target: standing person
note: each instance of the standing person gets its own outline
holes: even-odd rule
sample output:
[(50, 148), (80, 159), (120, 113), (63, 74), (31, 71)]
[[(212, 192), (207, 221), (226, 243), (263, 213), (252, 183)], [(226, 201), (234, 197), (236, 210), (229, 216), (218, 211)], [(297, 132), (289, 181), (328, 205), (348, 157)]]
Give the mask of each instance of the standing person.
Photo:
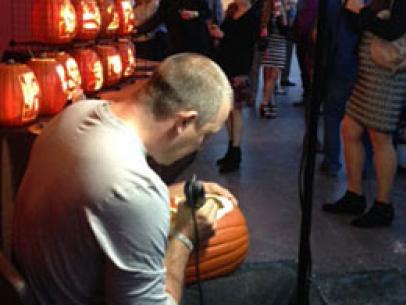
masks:
[[(379, 67), (372, 61), (370, 53), (370, 45), (375, 36), (390, 41), (397, 39), (406, 33), (406, 0), (394, 0), (392, 5), (390, 0), (374, 0), (370, 5), (366, 6), (359, 0), (348, 0), (347, 9), (357, 14), (362, 37), (359, 49), (359, 66), (357, 80), (348, 103), (342, 127), (347, 175), (347, 190), (343, 197), (333, 203), (323, 205), (324, 211), (332, 213), (345, 213), (357, 215), (362, 214), (366, 208), (366, 202), (362, 186), (362, 173), (365, 153), (361, 139), (363, 132), (367, 131), (372, 143), (377, 184), (375, 201), (371, 208), (364, 214), (354, 219), (351, 224), (355, 226), (364, 228), (387, 226), (391, 225), (394, 217), (394, 209), (390, 199), (390, 195), (395, 176), (397, 166), (396, 155), (393, 145), (393, 136), (400, 119), (400, 115), (406, 99), (406, 72), (398, 72), (394, 74), (389, 70)], [(390, 14), (389, 19), (382, 19), (380, 13), (385, 10)]]
[(326, 88), (323, 101), (324, 139), (324, 157), (320, 169), (321, 172), (329, 176), (336, 176), (342, 166), (340, 160), (341, 150), (340, 129), (340, 125), (345, 113), (345, 106), (350, 96), (357, 77), (358, 65), (358, 61), (357, 50), (360, 36), (357, 28), (358, 24), (350, 12), (344, 9), (341, 0), (327, 0), (327, 10), (326, 27), (324, 31), (324, 40), (326, 43), (326, 52), (328, 72), (326, 82)]
[(296, 50), (302, 83), (303, 92), (301, 101), (295, 103), (294, 106), (306, 106), (310, 96), (312, 73), (314, 46), (314, 42), (312, 38), (312, 33), (316, 25), (318, 9), (318, 0), (299, 0), (297, 4), (297, 13), (294, 24), (294, 38), (296, 42)]
[(248, 77), (251, 68), (254, 52), (254, 47), (255, 41), (258, 35), (258, 20), (256, 12), (252, 7), (250, 0), (235, 0), (229, 6), (226, 12), (226, 17), (220, 28), (214, 24), (210, 31), (213, 37), (220, 40), (219, 48), (218, 61), (228, 77), (233, 88), (234, 92), (234, 106), (226, 123), (226, 127), (229, 138), (228, 150), (224, 157), (218, 160), (217, 163), (220, 167), (220, 173), (225, 173), (234, 171), (239, 168), (241, 161), (241, 141), (243, 130), (243, 123), (241, 111), (244, 103), (250, 103), (250, 91)]
[(275, 86), (286, 61), (286, 54), (287, 40), (284, 31), (288, 25), (288, 23), (285, 8), (285, 0), (265, 0), (262, 11), (260, 36), (267, 39), (267, 45), (265, 50), (262, 55), (263, 75), (263, 94), (259, 109), (260, 116), (264, 118), (275, 118), (277, 115), (277, 106), (274, 95)]
[(294, 22), (297, 12), (297, 0), (287, 0), (286, 7), (288, 24), (289, 26), (289, 34), (287, 38), (286, 61), (283, 69), (280, 80), (280, 85), (283, 87), (295, 86), (296, 84), (289, 79), (290, 75), (291, 65), (294, 45), (293, 34), (292, 36)]
[[(218, 131), (228, 116), (232, 101), (232, 91), (226, 76), (218, 66), (206, 57), (188, 54), (178, 54), (164, 60), (151, 77), (122, 101), (114, 103), (99, 100), (79, 102), (69, 107), (51, 121), (34, 143), (27, 169), (17, 195), (13, 236), (13, 248), (16, 260), (40, 304), (178, 304), (181, 298), (185, 269), (195, 238), (190, 208), (182, 204), (170, 233), (169, 197), (179, 193), (183, 188), (181, 183), (168, 188), (146, 162), (148, 154), (161, 164), (169, 164), (197, 149), (208, 135)], [(210, 200), (196, 212), (200, 240), (203, 241), (213, 234), (217, 205)], [(205, 191), (226, 196), (236, 203), (234, 197), (225, 189), (214, 183), (204, 183)]]
[(138, 29), (138, 33), (149, 32), (164, 22), (167, 29), (169, 42), (168, 51), (169, 55), (184, 52), (192, 52), (197, 53), (211, 57), (213, 50), (213, 44), (209, 33), (207, 24), (212, 17), (212, 15), (206, 0), (184, 0), (180, 1), (166, 0), (161, 0), (157, 12), (146, 22)]

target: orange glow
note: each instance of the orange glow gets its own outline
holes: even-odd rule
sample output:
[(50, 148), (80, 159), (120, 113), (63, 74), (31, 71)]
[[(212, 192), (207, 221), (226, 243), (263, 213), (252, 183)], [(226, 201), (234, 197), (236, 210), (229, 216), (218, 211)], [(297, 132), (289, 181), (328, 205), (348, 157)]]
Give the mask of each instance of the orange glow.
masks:
[(94, 90), (100, 90), (103, 84), (103, 70), (102, 65), (100, 61), (95, 61), (92, 68), (92, 73), (93, 73), (95, 80)]
[(125, 1), (122, 1), (121, 4), (124, 16), (124, 20), (125, 30), (126, 33), (131, 33), (134, 27), (134, 20), (135, 18), (132, 6), (129, 0)]
[(132, 75), (133, 74), (136, 62), (135, 59), (135, 55), (130, 47), (128, 50), (128, 65), (124, 72), (124, 76), (126, 76), (127, 77)]
[(62, 85), (62, 91), (66, 93), (67, 93), (68, 89), (68, 84), (65, 72), (65, 70), (61, 64), (58, 64), (56, 67), (56, 71), (61, 81)]
[(76, 61), (72, 58), (68, 58), (66, 62), (66, 66), (68, 81), (67, 79), (68, 85), (68, 87), (70, 90), (78, 88), (81, 86), (81, 76)]
[(75, 32), (76, 28), (76, 17), (74, 8), (70, 3), (66, 3), (63, 7), (60, 12), (60, 17), (59, 26), (60, 30), (59, 32), (63, 35), (69, 35)]
[(20, 80), (24, 101), (22, 112), (22, 121), (27, 122), (33, 120), (37, 115), (39, 107), (39, 102), (40, 88), (34, 73), (32, 72), (28, 72), (20, 75)]
[(97, 32), (100, 28), (101, 23), (101, 19), (100, 12), (97, 6), (91, 6), (87, 3), (83, 3), (83, 28), (87, 30), (97, 30)]
[(119, 54), (111, 56), (108, 57), (108, 76), (117, 75), (121, 75), (122, 71), (122, 63), (121, 58)]
[(111, 15), (112, 15), (112, 19), (108, 26), (107, 25), (107, 30), (112, 31), (114, 31), (118, 29), (119, 27), (119, 16), (113, 4), (110, 4), (108, 8), (107, 9), (108, 14)]

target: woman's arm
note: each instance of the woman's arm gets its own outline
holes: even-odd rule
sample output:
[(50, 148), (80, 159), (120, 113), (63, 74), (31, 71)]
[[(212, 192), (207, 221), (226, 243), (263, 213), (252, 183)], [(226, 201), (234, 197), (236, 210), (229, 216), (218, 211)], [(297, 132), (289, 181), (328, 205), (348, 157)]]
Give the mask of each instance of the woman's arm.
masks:
[(394, 40), (402, 36), (406, 31), (406, 0), (395, 0), (391, 12), (391, 17), (387, 20), (378, 18), (368, 7), (360, 11), (359, 20), (360, 27), (364, 30), (368, 30), (370, 31), (379, 37), (388, 40)]

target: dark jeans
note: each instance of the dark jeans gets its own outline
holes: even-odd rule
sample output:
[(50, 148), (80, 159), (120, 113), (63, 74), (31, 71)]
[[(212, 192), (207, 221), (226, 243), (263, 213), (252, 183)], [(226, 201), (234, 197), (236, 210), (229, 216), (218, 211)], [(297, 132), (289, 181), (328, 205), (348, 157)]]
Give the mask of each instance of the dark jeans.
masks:
[[(323, 165), (327, 168), (333, 171), (338, 171), (342, 166), (340, 158), (341, 152), (340, 125), (345, 113), (346, 104), (351, 94), (354, 83), (352, 80), (340, 79), (331, 79), (328, 84), (327, 91), (324, 101), (323, 107), (324, 115), (324, 156)], [(366, 150), (366, 167), (371, 166), (372, 152), (372, 148), (367, 134), (365, 134), (363, 140)]]

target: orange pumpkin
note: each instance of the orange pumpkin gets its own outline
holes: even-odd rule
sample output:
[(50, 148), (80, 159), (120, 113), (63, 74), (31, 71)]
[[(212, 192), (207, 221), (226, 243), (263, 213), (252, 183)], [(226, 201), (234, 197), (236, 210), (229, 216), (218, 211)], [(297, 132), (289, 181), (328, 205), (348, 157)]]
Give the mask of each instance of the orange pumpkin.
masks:
[(77, 33), (76, 38), (80, 40), (88, 40), (95, 39), (99, 32), (100, 32), (101, 22), (100, 10), (95, 0), (71, 0), (74, 6), (76, 11), (77, 25)]
[(68, 99), (70, 99), (75, 90), (81, 89), (81, 85), (82, 81), (78, 65), (76, 61), (72, 56), (65, 52), (58, 52), (54, 53), (47, 53), (48, 57), (54, 58), (60, 63), (61, 63), (64, 68), (67, 81)]
[(120, 39), (116, 44), (116, 46), (120, 55), (122, 63), (123, 77), (126, 78), (130, 77), (134, 74), (136, 66), (136, 52), (134, 44), (129, 40), (127, 39)]
[(102, 88), (103, 84), (103, 68), (99, 57), (96, 52), (91, 49), (76, 49), (71, 54), (75, 59), (78, 65), (79, 69), (82, 79), (82, 86), (83, 90), (87, 93), (92, 93), (97, 91)]
[(119, 25), (119, 17), (114, 0), (98, 0), (98, 3), (101, 15), (101, 27), (99, 36), (102, 37), (111, 37), (118, 31)]
[[(231, 202), (221, 197), (217, 197), (221, 202), (221, 206), (218, 211), (217, 216), (216, 234), (200, 245), (199, 256), (200, 279), (204, 280), (226, 275), (237, 269), (243, 262), (247, 256), (249, 243), (249, 234), (245, 219), (241, 211), (238, 206), (234, 206)], [(192, 253), (189, 260), (185, 273), (185, 280), (186, 284), (190, 284), (196, 281), (195, 266), (195, 253)], [(183, 199), (171, 199), (171, 212), (173, 217), (176, 212), (177, 202)], [(215, 195), (209, 195), (211, 198)]]
[(0, 124), (6, 126), (21, 126), (36, 119), (39, 110), (40, 94), (40, 90), (38, 82), (34, 73), (27, 65), (12, 62), (8, 63), (0, 63)]
[(95, 49), (99, 56), (102, 64), (103, 70), (104, 86), (107, 87), (116, 84), (121, 79), (122, 73), (122, 64), (120, 55), (115, 47), (111, 45), (96, 45)]
[(76, 33), (77, 19), (76, 21), (75, 9), (70, 0), (37, 0), (33, 2), (32, 13), (32, 35), (34, 40), (43, 43), (58, 44), (62, 44), (70, 42), (75, 37)]
[(40, 115), (52, 115), (62, 110), (67, 101), (68, 93), (67, 82), (64, 68), (55, 58), (32, 58), (27, 64), (33, 71), (37, 78), (40, 88), (42, 96), (39, 111)]
[(115, 0), (117, 9), (118, 11), (120, 23), (118, 33), (121, 35), (127, 35), (131, 34), (134, 29), (135, 21), (135, 17), (132, 5), (130, 0)]

